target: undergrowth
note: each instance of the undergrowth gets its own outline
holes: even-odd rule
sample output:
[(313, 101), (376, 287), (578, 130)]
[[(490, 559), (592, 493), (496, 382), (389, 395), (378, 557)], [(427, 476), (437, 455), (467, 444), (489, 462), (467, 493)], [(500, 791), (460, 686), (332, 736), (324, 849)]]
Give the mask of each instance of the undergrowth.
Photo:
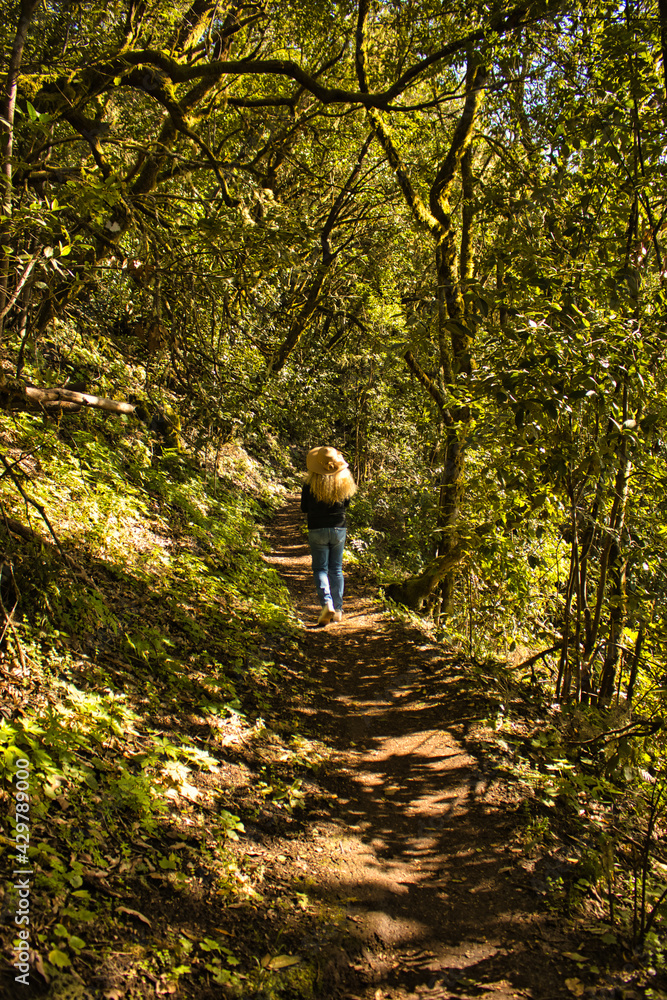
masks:
[[(481, 769), (494, 774), (516, 794), (517, 842), (531, 876), (531, 889), (541, 897), (545, 906), (595, 942), (594, 958), (577, 957), (580, 975), (599, 975), (601, 966), (615, 971), (622, 967), (627, 988), (640, 987), (644, 996), (658, 1000), (667, 997), (664, 972), (667, 947), (667, 744), (661, 710), (662, 689), (647, 681), (638, 692), (635, 712), (621, 700), (605, 710), (586, 704), (557, 705), (553, 700), (554, 671), (547, 656), (512, 665), (503, 659), (469, 657), (467, 636), (460, 636), (458, 645), (435, 623), (389, 601), (387, 614), (420, 629), (431, 644), (441, 641), (444, 655), (467, 664), (457, 683), (457, 699), (469, 727), (467, 746), (477, 755)], [(584, 981), (572, 978), (572, 995), (584, 995)]]
[[(38, 415), (1, 414), (0, 526), (3, 629), (0, 640), (3, 855), (6, 869), (20, 873), (2, 887), (4, 986), (11, 992), (25, 963), (32, 969), (31, 985), (43, 993), (59, 981), (76, 990), (85, 981), (107, 1000), (180, 992), (200, 998), (217, 995), (309, 997), (315, 995), (314, 968), (290, 954), (288, 931), (268, 940), (258, 923), (232, 938), (219, 913), (262, 906), (263, 880), (233, 852), (236, 839), (255, 823), (291, 823), (306, 801), (304, 781), (321, 766), (327, 750), (300, 736), (289, 706), (292, 692), (307, 701), (304, 679), (286, 664), (298, 662), (296, 624), (284, 584), (264, 560), (259, 524), (281, 502), (282, 492), (268, 470), (232, 440), (204, 454), (154, 437), (140, 420), (86, 411), (54, 421)], [(470, 634), (431, 627), (430, 638), (467, 645), (471, 667), (461, 684), (461, 696), (477, 707), (479, 755), (520, 790), (518, 822), (523, 850), (543, 865), (536, 889), (559, 914), (588, 920), (603, 945), (638, 960), (635, 982), (654, 998), (662, 997), (655, 973), (665, 960), (667, 859), (664, 848), (667, 800), (665, 751), (658, 687), (636, 691), (641, 716), (620, 704), (603, 712), (584, 704), (560, 709), (552, 704), (553, 678), (547, 660), (526, 669), (475, 657)], [(375, 524), (361, 496), (353, 520), (350, 558), (384, 579), (376, 532), (396, 526)], [(120, 364), (103, 367), (94, 351), (80, 350), (71, 373), (95, 371), (98, 392), (122, 397), (139, 391), (130, 369)], [(275, 924), (302, 918), (309, 905), (302, 892), (288, 904), (281, 896), (273, 905)]]
[(551, 703), (549, 683), (536, 681), (535, 671), (509, 668), (507, 663), (489, 659), (475, 664), (462, 686), (479, 700), (481, 726), (474, 741), (484, 760), (517, 789), (520, 841), (527, 855), (537, 859), (533, 887), (549, 907), (598, 937), (602, 952), (607, 948), (609, 965), (615, 968), (622, 953), (635, 971), (632, 981), (646, 990), (647, 997), (663, 998), (664, 981), (656, 978), (664, 968), (667, 945), (667, 856), (664, 845), (667, 826), (667, 753), (661, 719), (633, 713), (623, 704), (604, 710), (582, 704), (561, 706)]
[[(4, 628), (0, 650), (0, 672), (5, 693), (0, 720), (2, 788), (2, 850), (6, 868), (24, 873), (2, 888), (4, 978), (7, 990), (19, 989), (27, 955), (37, 990), (69, 974), (105, 988), (101, 969), (125, 963), (113, 941), (127, 940), (126, 925), (152, 927), (148, 900), (164, 890), (188, 900), (196, 872), (214, 880), (222, 899), (245, 898), (253, 890), (226, 846), (243, 831), (243, 821), (225, 797), (225, 782), (217, 780), (226, 748), (271, 738), (303, 765), (303, 746), (290, 751), (290, 716), (274, 710), (281, 652), (294, 645), (295, 624), (284, 584), (263, 559), (258, 523), (280, 502), (281, 490), (266, 470), (236, 445), (220, 449), (215, 470), (185, 450), (164, 447), (138, 420), (85, 411), (56, 422), (32, 414), (0, 415), (0, 434), (5, 463), (0, 479)], [(136, 940), (129, 950), (135, 975), (143, 971), (158, 993), (173, 993), (179, 980), (230, 986), (241, 983), (239, 962), (223, 935), (178, 933), (165, 929), (159, 947), (153, 937)]]

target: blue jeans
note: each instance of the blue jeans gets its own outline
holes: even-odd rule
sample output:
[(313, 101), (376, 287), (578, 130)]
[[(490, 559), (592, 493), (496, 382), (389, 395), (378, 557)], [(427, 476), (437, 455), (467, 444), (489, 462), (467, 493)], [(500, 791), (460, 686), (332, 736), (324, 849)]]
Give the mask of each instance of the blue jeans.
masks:
[(342, 566), (344, 545), (346, 537), (346, 527), (330, 527), (309, 530), (308, 535), (311, 552), (313, 576), (321, 605), (331, 603), (336, 611), (342, 611), (342, 602), (344, 587), (344, 582)]

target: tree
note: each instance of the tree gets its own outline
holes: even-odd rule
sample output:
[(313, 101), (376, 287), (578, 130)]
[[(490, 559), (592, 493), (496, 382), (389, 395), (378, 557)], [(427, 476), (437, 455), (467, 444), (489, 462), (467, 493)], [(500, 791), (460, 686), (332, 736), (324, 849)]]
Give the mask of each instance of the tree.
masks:
[[(603, 636), (605, 699), (625, 659), (623, 629), (630, 615), (648, 627), (645, 610), (629, 607), (637, 570), (632, 541), (636, 512), (634, 484), (651, 465), (662, 411), (662, 385), (653, 371), (664, 317), (663, 187), (664, 75), (654, 61), (664, 46), (664, 10), (649, 3), (586, 9), (574, 3), (535, 3), (513, 8), (430, 3), (325, 7), (305, 0), (288, 7), (237, 2), (221, 16), (213, 3), (95, 6), (29, 5), (8, 12), (6, 44), (15, 54), (6, 88), (3, 319), (6, 405), (27, 404), (46, 389), (17, 382), (33, 353), (46, 359), (56, 319), (70, 318), (89, 336), (100, 330), (146, 369), (146, 395), (155, 409), (166, 390), (176, 396), (197, 447), (217, 446), (238, 426), (258, 431), (269, 418), (294, 431), (306, 399), (291, 413), (285, 403), (290, 378), (306, 390), (319, 359), (349, 346), (369, 375), (334, 374), (349, 392), (357, 469), (374, 469), (371, 393), (381, 372), (380, 398), (409, 385), (422, 389), (428, 417), (419, 417), (424, 477), (435, 498), (421, 537), (424, 572), (391, 593), (416, 607), (445, 579), (445, 600), (464, 549), (472, 565), (483, 542), (477, 527), (517, 523), (519, 507), (537, 518), (542, 493), (567, 522), (568, 576), (562, 595), (561, 689), (565, 697), (587, 691)], [(464, 480), (466, 449), (482, 441), (498, 466), (518, 465), (496, 498)], [(324, 395), (336, 399), (333, 374)], [(335, 428), (318, 415), (312, 426)], [(75, 403), (61, 394), (48, 404)]]

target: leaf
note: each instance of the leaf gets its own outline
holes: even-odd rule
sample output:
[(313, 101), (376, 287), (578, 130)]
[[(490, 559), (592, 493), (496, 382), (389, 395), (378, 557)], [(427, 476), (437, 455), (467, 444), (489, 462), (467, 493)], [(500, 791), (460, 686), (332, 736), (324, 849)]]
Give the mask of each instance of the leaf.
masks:
[(563, 956), (573, 961), (578, 962), (585, 962), (587, 961), (586, 957), (578, 953), (574, 952), (564, 952)]
[(269, 969), (276, 970), (286, 968), (300, 963), (302, 959), (298, 956), (279, 955), (281, 956), (276, 956), (269, 961), (268, 966)]
[(137, 910), (129, 908), (123, 906), (117, 907), (117, 913), (124, 913), (134, 917), (138, 919), (146, 924), (152, 928), (152, 924), (150, 920)]
[(444, 325), (449, 332), (456, 334), (470, 336), (470, 330), (462, 323), (456, 320), (447, 320)]
[(51, 964), (59, 968), (65, 968), (71, 965), (70, 959), (67, 954), (58, 948), (53, 948), (48, 955), (48, 959)]
[(570, 992), (577, 996), (582, 996), (584, 991), (584, 986), (582, 982), (578, 979), (574, 978), (570, 978), (565, 980), (565, 985)]
[(215, 950), (219, 951), (221, 947), (219, 943), (215, 940), (207, 937), (204, 937), (199, 943), (200, 949), (205, 952), (209, 952)]

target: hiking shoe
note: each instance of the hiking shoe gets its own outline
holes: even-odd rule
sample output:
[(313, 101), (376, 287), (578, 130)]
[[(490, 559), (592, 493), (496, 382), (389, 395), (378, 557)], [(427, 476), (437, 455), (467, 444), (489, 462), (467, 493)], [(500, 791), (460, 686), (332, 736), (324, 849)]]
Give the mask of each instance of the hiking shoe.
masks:
[(327, 604), (323, 607), (319, 616), (317, 624), (320, 625), (326, 625), (331, 622), (334, 618), (335, 614), (332, 604)]
[(334, 611), (332, 622), (337, 623), (341, 622), (343, 615), (342, 609), (337, 611)]

